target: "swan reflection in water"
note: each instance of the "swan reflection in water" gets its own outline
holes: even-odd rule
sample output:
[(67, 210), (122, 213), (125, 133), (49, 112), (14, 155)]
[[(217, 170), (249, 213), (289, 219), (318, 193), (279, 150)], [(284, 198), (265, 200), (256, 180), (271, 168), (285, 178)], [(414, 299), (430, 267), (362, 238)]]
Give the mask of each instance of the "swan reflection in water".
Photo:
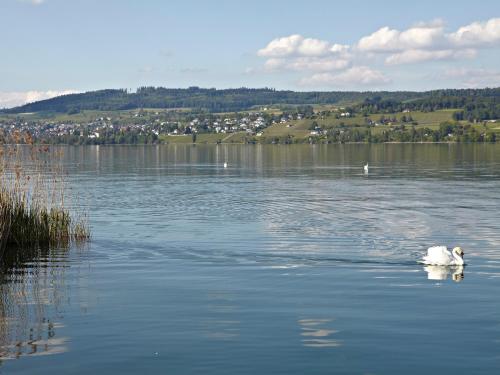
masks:
[(447, 280), (448, 276), (451, 276), (451, 279), (456, 282), (461, 282), (464, 278), (464, 266), (444, 266), (432, 265), (428, 265), (423, 268), (427, 272), (428, 280)]

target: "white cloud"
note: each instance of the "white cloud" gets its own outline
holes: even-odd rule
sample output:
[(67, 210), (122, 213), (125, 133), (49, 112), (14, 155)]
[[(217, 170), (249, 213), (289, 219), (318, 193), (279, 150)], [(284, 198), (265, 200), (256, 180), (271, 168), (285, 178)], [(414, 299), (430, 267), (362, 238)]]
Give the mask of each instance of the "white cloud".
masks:
[[(389, 78), (375, 66), (382, 64), (388, 66), (408, 64), (417, 64), (432, 61), (440, 61), (473, 59), (477, 57), (481, 49), (500, 47), (500, 18), (492, 18), (483, 22), (474, 22), (452, 31), (447, 30), (445, 23), (441, 20), (416, 24), (406, 29), (400, 30), (385, 26), (366, 36), (360, 38), (358, 42), (351, 45), (306, 37), (296, 34), (274, 39), (257, 52), (257, 56), (266, 57), (263, 68), (251, 70), (253, 72), (282, 72), (286, 71), (303, 72), (301, 84), (308, 85), (378, 85), (390, 82)], [(474, 81), (470, 80), (468, 84), (473, 85)]]
[(343, 69), (347, 68), (350, 64), (350, 60), (339, 58), (333, 58), (300, 57), (291, 59), (281, 58), (269, 58), (264, 64), (265, 71), (271, 72), (283, 70), (302, 71), (318, 71), (316, 72), (329, 71)]
[(283, 58), (269, 58), (264, 64), (264, 69), (269, 72), (281, 70), (286, 66), (287, 62), (287, 60)]
[(257, 54), (260, 56), (269, 58), (265, 61), (263, 70), (267, 72), (290, 71), (306, 71), (321, 72), (334, 71), (348, 68), (351, 64), (350, 46), (339, 44), (332, 44), (326, 41), (312, 38), (306, 38), (299, 34), (296, 34), (285, 37), (277, 38), (268, 43), (266, 47), (259, 50)]
[(312, 38), (305, 38), (297, 33), (286, 37), (277, 38), (273, 40), (264, 48), (258, 51), (258, 55), (264, 57), (282, 57), (295, 55), (296, 56), (323, 56), (329, 53), (332, 47), (329, 42)]
[(392, 30), (388, 27), (383, 27), (370, 35), (362, 38), (359, 42), (357, 46), (359, 50), (364, 51), (394, 51), (398, 50), (396, 45), (398, 41), (399, 32), (396, 30)]
[(368, 36), (361, 38), (357, 45), (358, 50), (366, 52), (392, 52), (410, 49), (415, 49), (432, 48), (443, 42), (444, 30), (442, 24), (431, 24), (413, 27), (402, 32), (388, 27), (387, 26), (380, 29)]
[(440, 21), (429, 24), (421, 24), (403, 31), (392, 29), (386, 26), (367, 36), (360, 39), (356, 46), (356, 50), (367, 53), (380, 53), (384, 54), (391, 53), (386, 59), (387, 64), (397, 64), (412, 63), (433, 60), (472, 58), (477, 55), (477, 49), (489, 47), (496, 44), (500, 44), (500, 18), (493, 18), (485, 22), (475, 22), (459, 28), (456, 32), (445, 33), (444, 24)]
[(350, 64), (350, 61), (345, 59), (325, 58), (318, 59), (316, 58), (313, 59), (309, 58), (298, 58), (290, 63), (289, 66), (291, 69), (299, 71), (309, 70), (314, 71), (327, 71), (343, 69), (347, 68)]
[(365, 66), (356, 66), (339, 73), (317, 73), (310, 77), (301, 80), (299, 84), (306, 86), (349, 86), (354, 85), (361, 86), (384, 85), (390, 83), (390, 79), (381, 72)]
[(302, 42), (303, 38), (301, 35), (296, 34), (287, 37), (277, 38), (273, 40), (264, 48), (259, 50), (258, 53), (259, 56), (268, 57), (272, 57), (287, 56), (292, 54), (297, 51), (299, 44)]
[(79, 91), (71, 90), (63, 90), (59, 91), (55, 90), (50, 90), (48, 91), (36, 91), (14, 92), (0, 92), (0, 108), (9, 108), (21, 105), (28, 103), (51, 98), (58, 96), (76, 93)]
[(500, 43), (500, 18), (493, 18), (485, 22), (475, 22), (459, 28), (456, 32), (449, 34), (448, 39), (458, 46), (473, 46), (478, 47), (496, 43)]
[(477, 51), (473, 49), (455, 50), (450, 49), (444, 50), (434, 50), (413, 49), (389, 55), (385, 60), (386, 64), (393, 65), (415, 63), (433, 60), (447, 60), (463, 58), (464, 59), (469, 59), (473, 58), (477, 55)]
[(297, 51), (299, 55), (308, 56), (323, 56), (329, 52), (329, 43), (325, 41), (320, 40), (311, 38), (307, 38), (302, 41), (298, 47)]
[(351, 46), (347, 45), (338, 44), (334, 44), (330, 47), (330, 51), (333, 53), (338, 54), (344, 54), (348, 52)]

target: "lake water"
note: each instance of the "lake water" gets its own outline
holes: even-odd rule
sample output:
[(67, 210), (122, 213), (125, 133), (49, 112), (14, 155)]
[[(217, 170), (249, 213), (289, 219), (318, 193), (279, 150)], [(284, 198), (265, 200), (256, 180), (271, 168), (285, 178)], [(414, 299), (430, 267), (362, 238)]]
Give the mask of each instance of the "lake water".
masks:
[[(45, 252), (3, 271), (0, 289), (0, 373), (5, 374), (316, 374), (492, 374), (500, 372), (500, 145), (393, 145), (215, 146), (83, 147), (65, 148), (65, 161), (71, 193), (79, 196), (78, 204), (88, 207), (93, 234), (92, 242), (83, 248)], [(416, 263), (430, 245), (463, 246), (468, 265), (463, 269), (427, 269)], [(362, 165), (369, 160), (369, 175), (364, 175)]]

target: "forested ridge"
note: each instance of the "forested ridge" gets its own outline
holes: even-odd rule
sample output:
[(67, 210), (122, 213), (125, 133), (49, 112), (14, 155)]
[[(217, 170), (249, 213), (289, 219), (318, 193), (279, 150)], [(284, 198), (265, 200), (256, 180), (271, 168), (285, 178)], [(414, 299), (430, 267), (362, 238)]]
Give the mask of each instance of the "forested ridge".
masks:
[[(154, 87), (143, 87), (134, 92), (129, 92), (123, 89), (109, 89), (61, 96), (28, 104), (14, 108), (3, 110), (4, 113), (19, 113), (49, 111), (63, 113), (85, 110), (124, 110), (140, 108), (188, 108), (204, 110), (213, 112), (238, 111), (248, 109), (257, 105), (307, 104), (324, 104), (357, 103), (376, 94), (371, 92), (306, 92), (282, 91), (266, 88), (254, 88), (220, 89), (192, 87), (185, 89)], [(412, 92), (377, 92), (376, 95), (384, 99), (399, 100), (415, 99), (421, 97), (422, 93)]]
[(408, 110), (435, 111), (441, 109), (458, 109), (454, 115), (456, 120), (484, 120), (500, 118), (500, 88), (470, 89), (448, 89), (423, 92), (401, 91), (364, 92), (340, 91), (322, 92), (318, 91), (308, 92), (284, 91), (267, 88), (253, 88), (220, 89), (192, 87), (186, 89), (154, 87), (141, 87), (135, 93), (122, 89), (109, 89), (61, 96), (9, 109), (5, 109), (1, 112), (11, 114), (33, 112), (76, 113), (83, 110), (101, 110), (106, 111), (145, 108), (188, 108), (214, 112), (241, 111), (257, 106), (313, 104), (344, 104), (355, 105), (356, 112), (367, 113), (392, 113)]
[(500, 118), (500, 88), (487, 88), (483, 89), (475, 89), (437, 90), (422, 93), (421, 97), (414, 100), (404, 101), (389, 99), (385, 99), (381, 96), (376, 95), (365, 99), (357, 108), (358, 112), (367, 114), (376, 113), (394, 113), (401, 112), (405, 110), (428, 112), (445, 109), (457, 109), (453, 116), (454, 120), (460, 121), (465, 120), (470, 122), (494, 119)]

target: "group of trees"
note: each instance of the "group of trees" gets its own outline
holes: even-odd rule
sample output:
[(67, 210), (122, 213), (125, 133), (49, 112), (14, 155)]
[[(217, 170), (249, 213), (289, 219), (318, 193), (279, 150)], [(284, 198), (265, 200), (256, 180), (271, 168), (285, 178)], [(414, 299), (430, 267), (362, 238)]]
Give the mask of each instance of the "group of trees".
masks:
[(378, 113), (391, 114), (404, 111), (404, 110), (430, 112), (445, 109), (460, 109), (453, 114), (453, 119), (457, 121), (466, 120), (470, 122), (477, 122), (485, 120), (496, 119), (500, 118), (500, 88), (488, 88), (484, 89), (442, 90), (437, 90), (424, 93), (422, 97), (411, 100), (399, 100), (389, 99), (379, 96), (370, 97), (366, 99), (355, 108), (355, 111), (366, 116), (370, 114)]
[(98, 137), (79, 136), (74, 134), (47, 138), (38, 140), (39, 143), (57, 144), (80, 145), (87, 145), (132, 144), (156, 144), (160, 143), (159, 137), (153, 133), (149, 133), (145, 134), (137, 131), (126, 132), (106, 133)]
[(317, 143), (374, 143), (397, 142), (473, 142), (477, 143), (484, 142), (496, 142), (496, 134), (493, 132), (481, 131), (469, 124), (465, 125), (452, 122), (445, 122), (440, 125), (438, 129), (422, 128), (416, 128), (415, 126), (403, 125), (375, 132), (370, 129), (352, 126), (350, 127), (337, 127), (326, 130), (326, 134), (310, 137), (303, 139), (299, 139), (288, 136), (280, 138), (274, 137), (267, 140), (267, 142), (284, 144), (304, 142)]
[(445, 122), (440, 125), (439, 129), (421, 128), (417, 128), (414, 126), (401, 125), (392, 129), (385, 129), (380, 132), (374, 134), (369, 130), (363, 131), (355, 128), (344, 130), (333, 129), (327, 133), (327, 139), (333, 142), (366, 142), (370, 143), (393, 142), (492, 142), (496, 142), (496, 134), (492, 132), (481, 131), (469, 124), (465, 125), (457, 123)]
[(467, 105), (464, 109), (460, 111), (454, 112), (453, 117), (454, 121), (461, 121), (465, 120), (471, 122), (476, 122), (495, 119), (500, 119), (500, 103), (479, 103), (477, 104), (473, 104)]

